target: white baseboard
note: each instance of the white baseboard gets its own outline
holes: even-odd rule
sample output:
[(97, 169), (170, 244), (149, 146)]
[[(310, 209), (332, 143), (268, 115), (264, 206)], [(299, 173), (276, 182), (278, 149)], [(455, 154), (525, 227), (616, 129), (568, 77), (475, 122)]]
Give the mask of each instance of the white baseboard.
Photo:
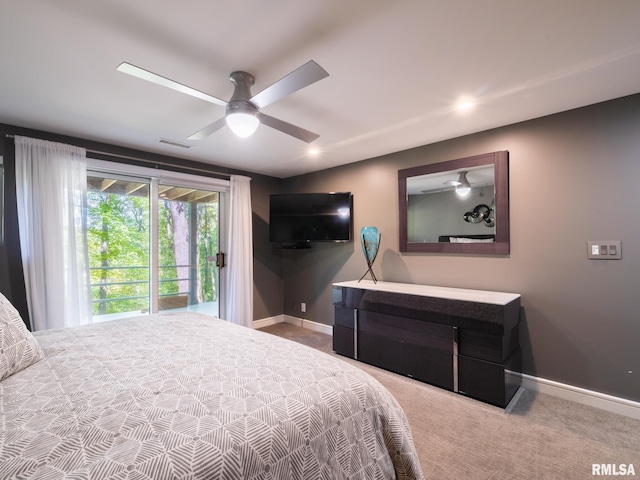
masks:
[(283, 322), (283, 315), (277, 315), (279, 316), (269, 317), (253, 321), (252, 325), (254, 329), (263, 328), (272, 325)]
[(308, 320), (283, 314), (272, 317), (269, 317), (253, 321), (253, 328), (255, 329), (262, 328), (279, 323), (287, 323), (298, 326), (329, 335), (332, 335), (334, 326)]
[(522, 379), (521, 387), (527, 389), (551, 395), (578, 403), (590, 406), (614, 413), (624, 415), (636, 419), (640, 419), (640, 402), (637, 402), (606, 394), (566, 384), (525, 374), (511, 372), (507, 374), (516, 375), (521, 375)]

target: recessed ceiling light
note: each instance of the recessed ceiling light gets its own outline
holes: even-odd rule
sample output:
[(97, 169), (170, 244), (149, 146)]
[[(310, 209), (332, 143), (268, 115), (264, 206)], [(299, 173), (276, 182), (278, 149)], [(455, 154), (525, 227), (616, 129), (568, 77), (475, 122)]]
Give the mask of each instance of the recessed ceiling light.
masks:
[(472, 110), (476, 106), (476, 102), (473, 98), (467, 97), (463, 97), (458, 100), (456, 104), (456, 110), (461, 113), (468, 112)]
[(307, 152), (309, 156), (318, 156), (320, 152), (318, 148), (309, 148)]

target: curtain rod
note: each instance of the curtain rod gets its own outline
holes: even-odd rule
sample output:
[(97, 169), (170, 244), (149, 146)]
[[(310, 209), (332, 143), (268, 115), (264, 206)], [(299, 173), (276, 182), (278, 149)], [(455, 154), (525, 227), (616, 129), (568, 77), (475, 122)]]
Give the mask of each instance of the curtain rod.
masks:
[[(197, 172), (206, 173), (223, 177), (230, 180), (231, 174), (214, 171), (195, 167), (176, 165), (172, 165), (159, 161), (152, 160), (131, 156), (107, 152), (85, 148), (86, 152), (96, 155), (100, 155), (117, 158), (137, 161), (155, 165), (156, 167), (161, 166), (170, 166)], [(15, 135), (11, 134), (5, 134), (6, 138), (15, 139)], [(101, 158), (95, 158), (99, 160)]]

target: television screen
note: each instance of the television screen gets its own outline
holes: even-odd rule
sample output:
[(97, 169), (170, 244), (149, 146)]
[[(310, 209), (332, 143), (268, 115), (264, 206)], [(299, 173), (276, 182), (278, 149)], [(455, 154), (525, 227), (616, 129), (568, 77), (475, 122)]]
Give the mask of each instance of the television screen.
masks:
[(351, 242), (352, 196), (350, 192), (335, 193), (274, 194), (270, 196), (270, 217), (269, 232), (270, 242), (288, 243), (331, 242)]

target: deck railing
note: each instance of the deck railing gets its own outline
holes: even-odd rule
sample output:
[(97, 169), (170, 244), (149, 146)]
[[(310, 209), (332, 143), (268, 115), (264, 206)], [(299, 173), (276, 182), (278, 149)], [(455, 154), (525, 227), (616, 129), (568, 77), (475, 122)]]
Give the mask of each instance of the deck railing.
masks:
[[(132, 280), (121, 280), (109, 281), (111, 280), (90, 283), (90, 288), (105, 288), (109, 289), (114, 286), (128, 286), (135, 285), (146, 286), (147, 293), (139, 295), (134, 294), (108, 296), (104, 298), (97, 298), (92, 294), (92, 303), (104, 304), (109, 302), (120, 301), (131, 301), (136, 300), (149, 299), (148, 287), (149, 287), (149, 266), (102, 266), (100, 267), (91, 267), (89, 272), (102, 271), (143, 270), (147, 272), (145, 278)], [(159, 298), (166, 297), (171, 297), (179, 295), (184, 295), (189, 296), (190, 290), (184, 291), (180, 291), (178, 287), (178, 282), (183, 281), (190, 281), (189, 277), (177, 277), (173, 278), (162, 278), (158, 280), (160, 284), (165, 284), (176, 283), (175, 291), (159, 294)], [(158, 269), (164, 269), (195, 268), (195, 265), (160, 265)]]

